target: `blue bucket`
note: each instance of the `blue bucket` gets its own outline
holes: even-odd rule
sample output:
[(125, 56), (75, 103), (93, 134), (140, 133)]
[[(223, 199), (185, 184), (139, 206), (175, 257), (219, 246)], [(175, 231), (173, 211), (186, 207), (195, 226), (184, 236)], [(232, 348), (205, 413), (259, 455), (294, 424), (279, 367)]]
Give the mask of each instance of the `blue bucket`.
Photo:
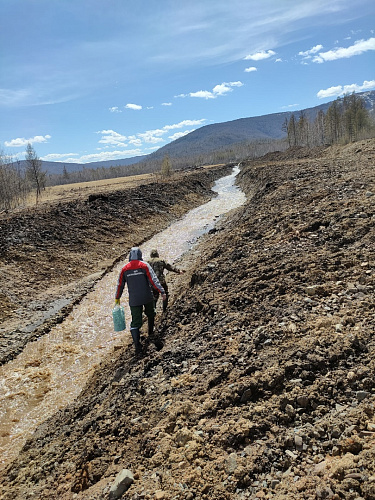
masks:
[(122, 306), (116, 305), (113, 310), (112, 312), (114, 327), (114, 331), (121, 331), (125, 330), (126, 326), (124, 309)]

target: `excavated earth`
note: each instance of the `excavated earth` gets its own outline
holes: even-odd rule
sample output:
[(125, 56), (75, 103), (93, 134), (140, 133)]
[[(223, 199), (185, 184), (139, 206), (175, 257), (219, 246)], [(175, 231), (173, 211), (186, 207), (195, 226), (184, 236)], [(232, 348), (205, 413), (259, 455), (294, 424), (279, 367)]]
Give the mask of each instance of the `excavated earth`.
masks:
[[(233, 212), (181, 262), (187, 273), (170, 279), (172, 299), (168, 314), (159, 318), (155, 338), (145, 340), (144, 356), (135, 358), (131, 344), (110, 354), (72, 404), (41, 425), (0, 479), (2, 499), (177, 499), (375, 499), (375, 317), (374, 294), (375, 266), (374, 254), (375, 234), (375, 140), (367, 140), (346, 146), (272, 153), (256, 161), (243, 161), (238, 182), (247, 195), (247, 204)], [(42, 234), (40, 244), (47, 244), (57, 274), (68, 267), (77, 266), (84, 247), (78, 240), (81, 234), (72, 229), (68, 235), (52, 231)], [(37, 241), (8, 256), (6, 264), (12, 269), (32, 261)], [(93, 215), (98, 231), (117, 236), (109, 213), (107, 217)], [(133, 199), (127, 207), (118, 208), (118, 217), (129, 222), (141, 202)], [(31, 293), (40, 293), (36, 280), (45, 270), (37, 259), (34, 275), (27, 277)], [(91, 243), (103, 260), (106, 255), (99, 237), (93, 237)], [(123, 492), (118, 477), (121, 473), (129, 479), (129, 488)], [(117, 253), (126, 240), (123, 234), (113, 243)], [(85, 257), (90, 272), (97, 269), (89, 257)], [(16, 298), (20, 302), (25, 291), (21, 289)], [(15, 238), (21, 238), (13, 221)], [(65, 271), (64, 284), (71, 283)], [(148, 191), (141, 196), (155, 197)]]

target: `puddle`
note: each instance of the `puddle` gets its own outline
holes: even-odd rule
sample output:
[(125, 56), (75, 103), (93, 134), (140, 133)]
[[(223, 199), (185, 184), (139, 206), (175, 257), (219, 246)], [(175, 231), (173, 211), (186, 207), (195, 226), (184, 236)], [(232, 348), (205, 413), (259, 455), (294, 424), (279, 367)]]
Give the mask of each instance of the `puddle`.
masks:
[[(131, 337), (128, 330), (130, 314), (125, 291), (122, 298), (122, 303), (125, 307), (127, 330), (123, 332), (114, 332), (111, 313), (114, 303), (114, 294), (122, 262), (96, 284), (93, 290), (77, 305), (66, 319), (37, 341), (29, 343), (18, 357), (0, 368), (0, 469), (16, 457), (19, 451), (38, 425), (54, 414), (57, 410), (65, 407), (76, 398), (99, 363), (116, 345), (131, 344)], [(147, 259), (152, 248), (157, 248), (161, 256), (172, 263), (178, 259), (196, 243), (201, 235), (209, 231), (222, 216), (245, 202), (245, 194), (233, 184), (239, 168), (235, 167), (232, 174), (217, 180), (213, 189), (218, 193), (217, 197), (205, 204), (192, 210), (182, 218), (142, 245), (143, 257)]]

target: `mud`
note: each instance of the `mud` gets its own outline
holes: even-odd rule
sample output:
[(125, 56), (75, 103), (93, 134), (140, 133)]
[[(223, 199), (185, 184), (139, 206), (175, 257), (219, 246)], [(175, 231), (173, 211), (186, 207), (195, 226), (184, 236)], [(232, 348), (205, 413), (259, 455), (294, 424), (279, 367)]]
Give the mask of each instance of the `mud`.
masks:
[[(115, 351), (102, 364), (76, 401), (39, 427), (1, 478), (2, 499), (105, 499), (118, 497), (130, 499), (348, 499), (375, 499), (375, 363), (374, 252), (375, 140), (369, 140), (343, 147), (273, 153), (257, 161), (243, 162), (239, 183), (248, 196), (247, 203), (211, 233), (184, 260), (185, 275), (170, 278), (172, 301), (167, 316), (159, 316), (155, 339), (145, 338), (144, 356), (135, 358), (131, 344)], [(116, 477), (123, 469), (131, 471), (129, 488), (121, 495), (114, 485)]]

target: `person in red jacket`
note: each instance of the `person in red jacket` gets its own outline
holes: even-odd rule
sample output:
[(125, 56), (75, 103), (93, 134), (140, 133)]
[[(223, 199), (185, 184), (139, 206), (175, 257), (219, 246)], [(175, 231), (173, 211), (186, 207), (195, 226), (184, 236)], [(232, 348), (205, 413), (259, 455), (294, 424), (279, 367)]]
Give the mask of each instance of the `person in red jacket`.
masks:
[(132, 318), (130, 329), (137, 354), (141, 352), (140, 331), (142, 324), (142, 315), (144, 311), (148, 319), (148, 333), (150, 337), (153, 333), (154, 327), (154, 320), (156, 313), (154, 304), (153, 289), (162, 295), (163, 301), (167, 298), (164, 290), (151, 266), (146, 262), (142, 260), (142, 253), (139, 247), (132, 247), (129, 254), (129, 262), (122, 269), (119, 276), (115, 297), (115, 303), (120, 305), (120, 300), (126, 282), (127, 285), (129, 297), (129, 302)]

